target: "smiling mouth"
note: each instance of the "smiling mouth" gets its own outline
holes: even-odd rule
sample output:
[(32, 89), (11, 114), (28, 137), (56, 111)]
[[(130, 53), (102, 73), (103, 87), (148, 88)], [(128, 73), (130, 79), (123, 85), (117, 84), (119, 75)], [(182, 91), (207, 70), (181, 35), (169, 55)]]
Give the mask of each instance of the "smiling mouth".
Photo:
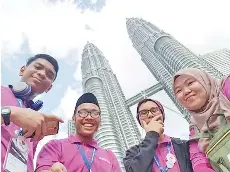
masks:
[(82, 125), (85, 127), (93, 127), (95, 125), (92, 124), (86, 123)]
[(185, 100), (188, 101), (193, 97), (195, 96), (193, 95), (188, 96)]
[(33, 78), (34, 80), (40, 83), (42, 82), (42, 81), (34, 77)]

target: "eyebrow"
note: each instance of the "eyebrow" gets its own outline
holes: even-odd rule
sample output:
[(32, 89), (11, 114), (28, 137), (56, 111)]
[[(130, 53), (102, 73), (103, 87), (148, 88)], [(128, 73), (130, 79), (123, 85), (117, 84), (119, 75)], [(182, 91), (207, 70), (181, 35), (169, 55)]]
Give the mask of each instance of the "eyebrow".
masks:
[[(188, 78), (182, 83), (185, 83), (192, 78)], [(180, 86), (178, 86), (173, 89), (175, 90)]]
[(45, 68), (45, 66), (39, 62), (34, 63), (37, 64), (41, 66), (46, 69), (48, 73), (50, 73), (54, 76), (55, 76), (55, 72), (54, 72), (51, 70), (47, 68)]
[(139, 112), (145, 110), (149, 110), (153, 108), (160, 108), (158, 106), (154, 106), (148, 109), (145, 109), (139, 110)]
[(100, 111), (96, 109), (88, 109), (82, 108), (84, 109), (79, 109), (78, 111), (84, 110), (87, 111)]

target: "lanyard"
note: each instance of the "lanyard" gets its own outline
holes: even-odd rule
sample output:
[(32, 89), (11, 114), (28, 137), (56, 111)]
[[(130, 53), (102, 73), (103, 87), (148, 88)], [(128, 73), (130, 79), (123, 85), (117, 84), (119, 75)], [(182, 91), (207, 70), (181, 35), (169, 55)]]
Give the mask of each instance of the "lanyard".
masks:
[[(23, 101), (21, 99), (17, 98), (17, 102), (20, 107), (23, 108)], [(19, 136), (22, 136), (23, 134), (23, 129), (21, 127), (18, 133)]]
[[(154, 161), (155, 159), (156, 165), (157, 165), (161, 172), (168, 172), (168, 168), (169, 169), (166, 165), (166, 168), (163, 168), (160, 164), (159, 160), (157, 156), (154, 156)], [(167, 147), (168, 153), (170, 153), (171, 149), (171, 144), (172, 143), (168, 142)]]
[(95, 157), (96, 149), (95, 147), (93, 150), (93, 151), (91, 159), (91, 163), (90, 164), (84, 152), (79, 144), (77, 143), (78, 150), (79, 150), (84, 162), (86, 166), (89, 171), (90, 172), (91, 170), (92, 165)]
[(22, 108), (23, 108), (23, 101), (22, 100), (17, 98), (18, 105)]

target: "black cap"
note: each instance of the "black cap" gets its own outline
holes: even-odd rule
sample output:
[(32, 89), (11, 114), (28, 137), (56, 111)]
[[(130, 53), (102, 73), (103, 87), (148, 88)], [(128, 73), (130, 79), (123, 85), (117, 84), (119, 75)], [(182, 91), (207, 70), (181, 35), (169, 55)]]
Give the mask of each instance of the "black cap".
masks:
[(84, 103), (91, 103), (97, 105), (99, 108), (99, 104), (95, 95), (91, 93), (84, 93), (77, 101), (76, 105), (75, 106), (74, 115), (76, 112), (76, 110), (78, 106)]

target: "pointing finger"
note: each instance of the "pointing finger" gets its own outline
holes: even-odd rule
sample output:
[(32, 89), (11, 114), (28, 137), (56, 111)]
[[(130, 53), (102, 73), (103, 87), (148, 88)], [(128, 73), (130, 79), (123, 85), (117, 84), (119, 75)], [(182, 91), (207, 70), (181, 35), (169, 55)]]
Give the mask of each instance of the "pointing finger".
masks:
[(31, 136), (32, 136), (35, 131), (27, 131), (24, 135), (25, 138), (27, 138)]
[(157, 115), (153, 117), (152, 120), (156, 121), (160, 120), (162, 116), (161, 115)]
[(60, 117), (53, 115), (44, 115), (45, 121), (55, 121), (63, 123), (64, 122)]

